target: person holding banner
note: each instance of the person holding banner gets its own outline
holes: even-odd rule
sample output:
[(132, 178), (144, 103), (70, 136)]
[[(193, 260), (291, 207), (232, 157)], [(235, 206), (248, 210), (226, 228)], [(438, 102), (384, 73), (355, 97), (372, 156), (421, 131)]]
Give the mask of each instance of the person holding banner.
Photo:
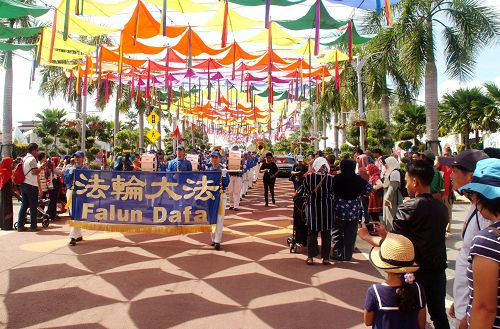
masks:
[[(84, 161), (85, 155), (83, 151), (78, 151), (74, 153), (73, 157), (75, 161), (74, 165), (68, 167), (64, 173), (64, 183), (66, 184), (67, 190), (66, 194), (68, 202), (70, 216), (72, 216), (71, 209), (71, 202), (74, 185), (75, 173), (75, 169), (81, 169), (85, 168)], [(77, 242), (82, 241), (82, 232), (80, 228), (75, 227), (71, 226), (69, 234), (70, 239), (69, 246), (75, 246)]]
[(241, 154), (237, 145), (234, 145), (229, 155), (235, 158), (228, 158), (228, 164), (229, 174), (231, 177), (228, 188), (229, 200), (230, 205), (229, 210), (238, 211), (241, 198), (242, 189), (243, 181), (243, 161), (241, 158)]
[(187, 171), (192, 171), (192, 167), (191, 162), (186, 159), (185, 156), (185, 150), (184, 146), (180, 145), (179, 145), (176, 150), (177, 156), (174, 160), (171, 160), (168, 164), (166, 172)]
[(210, 171), (222, 171), (221, 184), (221, 188), (220, 201), (215, 232), (211, 232), (211, 241), (212, 239), (211, 247), (212, 245), (216, 251), (220, 250), (220, 245), (222, 236), (225, 211), (227, 201), (227, 197), (225, 192), (229, 184), (230, 179), (225, 168), (220, 164), (222, 156), (218, 151), (215, 151), (210, 154), (210, 158), (211, 166), (205, 170)]

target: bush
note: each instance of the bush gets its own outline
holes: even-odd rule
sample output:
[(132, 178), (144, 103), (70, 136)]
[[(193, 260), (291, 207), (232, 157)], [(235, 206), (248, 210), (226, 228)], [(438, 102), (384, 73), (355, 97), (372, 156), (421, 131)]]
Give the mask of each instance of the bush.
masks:
[(23, 157), (27, 154), (28, 144), (14, 144), (13, 147), (12, 155), (13, 159), (16, 159), (18, 157)]
[(352, 152), (354, 151), (353, 147), (352, 147), (345, 143), (340, 146), (340, 151), (343, 152)]

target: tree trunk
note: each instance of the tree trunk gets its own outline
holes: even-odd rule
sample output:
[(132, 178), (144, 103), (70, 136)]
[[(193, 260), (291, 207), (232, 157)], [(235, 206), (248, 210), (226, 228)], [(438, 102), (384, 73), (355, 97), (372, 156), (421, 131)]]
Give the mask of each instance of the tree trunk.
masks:
[(413, 145), (416, 146), (417, 146), (417, 133), (418, 132), (414, 131), (413, 138)]
[(438, 119), (439, 121), (438, 113), (438, 97), (437, 74), (437, 70), (434, 57), (434, 45), (432, 31), (432, 22), (429, 17), (426, 23), (427, 27), (427, 33), (429, 37), (427, 48), (427, 60), (425, 68), (425, 96), (426, 118), (426, 137), (432, 151), (436, 154), (438, 154)]
[(383, 94), (381, 98), (381, 112), (383, 120), (388, 124), (390, 124), (390, 112), (389, 95), (385, 94)]
[(12, 51), (5, 51), (5, 72), (4, 89), (3, 112), (2, 137), (2, 157), (11, 157), (13, 148), (12, 141), (12, 108), (13, 86), (13, 78), (12, 55)]
[(120, 113), (119, 108), (119, 96), (121, 92), (120, 89), (123, 88), (119, 85), (116, 99), (115, 108), (114, 124), (113, 145), (113, 154), (116, 159), (116, 155), (114, 151), (118, 144), (117, 141), (116, 137), (120, 130), (120, 124), (119, 117)]
[(347, 114), (346, 112), (342, 112), (340, 116), (341, 118), (341, 123), (343, 126), (344, 127), (340, 129), (340, 140), (339, 142), (342, 146), (342, 144), (346, 143), (346, 128)]
[(335, 156), (337, 157), (339, 152), (339, 129), (338, 127), (339, 115), (336, 111), (334, 114), (333, 112), (333, 148)]
[(144, 111), (138, 111), (139, 119), (138, 124), (139, 122), (139, 149), (141, 153), (144, 152), (145, 152), (144, 145)]

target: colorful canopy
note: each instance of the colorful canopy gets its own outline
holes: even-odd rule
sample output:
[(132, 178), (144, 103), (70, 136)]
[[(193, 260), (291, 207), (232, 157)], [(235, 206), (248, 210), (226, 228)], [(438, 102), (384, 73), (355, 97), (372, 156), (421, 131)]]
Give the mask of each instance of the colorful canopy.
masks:
[(0, 0), (0, 18), (14, 19), (26, 16), (30, 16), (37, 17), (41, 16), (48, 12), (50, 9), (49, 7), (45, 7), (28, 4), (23, 3), (15, 0)]

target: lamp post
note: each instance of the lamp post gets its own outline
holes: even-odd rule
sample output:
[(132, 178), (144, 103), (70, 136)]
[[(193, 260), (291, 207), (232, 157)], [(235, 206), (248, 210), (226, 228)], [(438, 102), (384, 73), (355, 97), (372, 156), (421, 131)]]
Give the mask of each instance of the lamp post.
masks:
[[(371, 57), (370, 55), (362, 58), (359, 54), (357, 54), (356, 63), (352, 65), (356, 72), (357, 76), (358, 101), (358, 114), (361, 120), (365, 118), (362, 89), (362, 69), (367, 60)], [(365, 148), (366, 129), (364, 126), (360, 126), (360, 148), (364, 150)]]

